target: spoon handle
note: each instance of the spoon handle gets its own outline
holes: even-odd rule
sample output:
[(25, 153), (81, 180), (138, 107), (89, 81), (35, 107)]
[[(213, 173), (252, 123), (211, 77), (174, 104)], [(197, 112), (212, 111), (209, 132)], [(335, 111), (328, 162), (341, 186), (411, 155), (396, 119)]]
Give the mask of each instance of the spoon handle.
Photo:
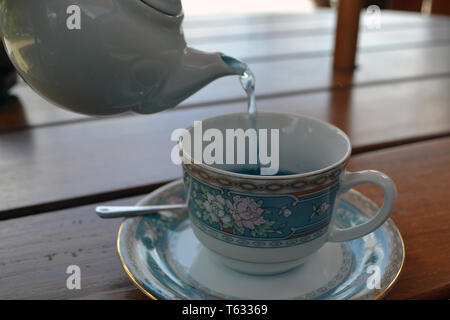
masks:
[(150, 214), (163, 211), (167, 211), (179, 209), (186, 209), (188, 205), (184, 204), (175, 204), (171, 205), (163, 205), (141, 206), (100, 206), (96, 208), (96, 212), (99, 217), (107, 219), (112, 218), (126, 217), (142, 215)]

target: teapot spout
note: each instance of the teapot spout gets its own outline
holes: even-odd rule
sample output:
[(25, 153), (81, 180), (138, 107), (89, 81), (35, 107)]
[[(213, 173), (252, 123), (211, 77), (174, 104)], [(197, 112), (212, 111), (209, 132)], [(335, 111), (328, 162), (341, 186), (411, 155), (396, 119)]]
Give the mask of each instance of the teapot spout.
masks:
[(238, 60), (220, 53), (207, 53), (187, 47), (180, 63), (170, 77), (165, 87), (165, 92), (161, 95), (167, 99), (163, 104), (167, 106), (175, 106), (211, 82), (221, 77), (232, 75), (241, 75), (245, 72), (247, 65)]

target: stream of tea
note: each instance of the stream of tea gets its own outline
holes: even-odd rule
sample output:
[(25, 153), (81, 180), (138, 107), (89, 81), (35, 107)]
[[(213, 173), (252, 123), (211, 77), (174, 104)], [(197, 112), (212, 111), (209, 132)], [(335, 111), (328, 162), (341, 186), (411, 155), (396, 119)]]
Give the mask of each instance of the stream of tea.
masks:
[[(247, 97), (247, 104), (248, 106), (247, 111), (249, 115), (250, 119), (250, 124), (251, 128), (257, 130), (257, 114), (255, 94), (255, 78), (253, 73), (247, 65), (243, 63), (244, 71), (240, 77), (240, 81), (243, 88), (246, 93)], [(249, 165), (245, 170), (239, 173), (255, 175), (261, 175), (261, 169), (259, 155), (259, 141), (258, 139), (257, 149), (256, 151), (257, 155), (256, 157), (257, 163), (253, 165)]]
[[(240, 80), (241, 84), (247, 95), (248, 105), (248, 114), (254, 119), (257, 112), (256, 108), (255, 93), (255, 79), (254, 75), (250, 69), (246, 66), (245, 70), (241, 76), (240, 75)], [(255, 128), (254, 125), (253, 128)]]
[[(247, 111), (249, 115), (250, 123), (250, 127), (256, 130), (258, 129), (258, 125), (257, 108), (255, 94), (255, 77), (253, 73), (248, 66), (248, 65), (236, 59), (226, 55), (222, 55), (223, 61), (229, 65), (240, 77), (240, 81), (243, 88), (247, 96)], [(256, 160), (256, 164), (248, 164), (245, 169), (234, 172), (253, 175), (262, 175), (261, 164), (259, 154), (259, 141), (258, 139)], [(289, 171), (280, 169), (276, 175), (286, 175), (295, 174)]]
[[(248, 106), (247, 111), (249, 115), (250, 121), (250, 127), (256, 130), (258, 127), (257, 120), (258, 122), (256, 101), (255, 94), (255, 77), (253, 73), (248, 66), (244, 63), (240, 62), (239, 69), (241, 72), (240, 81), (243, 88), (246, 93), (247, 97), (247, 104)], [(256, 149), (257, 154), (256, 158), (257, 162), (256, 164), (250, 164), (243, 170), (238, 171), (238, 173), (248, 174), (253, 175), (262, 175), (261, 165), (260, 161), (259, 150), (259, 140), (258, 138), (257, 151)], [(286, 170), (281, 169), (274, 175), (291, 175), (296, 173)]]

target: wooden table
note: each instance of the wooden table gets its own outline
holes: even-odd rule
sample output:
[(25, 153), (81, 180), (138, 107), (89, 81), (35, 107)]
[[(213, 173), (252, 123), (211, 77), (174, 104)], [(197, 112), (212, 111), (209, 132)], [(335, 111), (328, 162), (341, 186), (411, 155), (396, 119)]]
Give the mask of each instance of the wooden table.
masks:
[[(243, 15), (186, 19), (185, 31), (189, 44), (199, 49), (221, 51), (249, 62), (256, 75), (259, 109), (308, 115), (331, 122), (348, 133), (354, 146), (350, 170), (377, 169), (389, 174), (398, 185), (399, 197), (392, 217), (403, 235), (406, 248), (405, 266), (398, 282), (389, 294), (387, 299), (450, 298), (450, 18), (427, 17), (409, 13), (382, 12), (381, 30), (360, 30), (358, 68), (353, 77), (332, 73), (332, 55), (335, 13), (325, 10), (312, 14)], [(132, 116), (97, 119), (75, 114), (56, 108), (41, 98), (22, 82), (15, 86), (10, 97), (0, 104), (0, 299), (144, 299), (122, 270), (115, 248), (119, 220), (102, 221), (94, 214), (94, 207), (103, 202), (111, 204), (134, 204), (145, 194), (165, 183), (181, 176), (180, 168), (170, 163), (170, 151), (174, 144), (169, 140), (172, 130), (213, 115), (245, 110), (245, 99), (236, 78), (224, 78), (215, 82), (171, 111), (149, 116)], [(80, 265), (82, 272), (82, 290), (66, 290), (66, 267), (73, 264)], [(380, 204), (382, 197), (378, 189), (364, 186), (358, 189)]]

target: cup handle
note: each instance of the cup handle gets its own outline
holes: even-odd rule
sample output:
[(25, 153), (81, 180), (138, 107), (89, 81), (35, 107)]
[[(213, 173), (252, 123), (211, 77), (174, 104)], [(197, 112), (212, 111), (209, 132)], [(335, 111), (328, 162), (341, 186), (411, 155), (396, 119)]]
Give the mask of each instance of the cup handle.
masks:
[(341, 184), (338, 195), (340, 195), (348, 191), (352, 188), (360, 184), (370, 183), (376, 185), (381, 188), (384, 194), (384, 201), (382, 206), (374, 216), (369, 221), (357, 226), (343, 229), (339, 228), (333, 223), (328, 237), (328, 241), (333, 242), (338, 242), (349, 241), (366, 235), (372, 232), (383, 224), (388, 219), (395, 204), (397, 196), (397, 192), (396, 187), (392, 179), (385, 174), (381, 172), (373, 170), (365, 170), (367, 171), (351, 172), (345, 172), (341, 180)]

